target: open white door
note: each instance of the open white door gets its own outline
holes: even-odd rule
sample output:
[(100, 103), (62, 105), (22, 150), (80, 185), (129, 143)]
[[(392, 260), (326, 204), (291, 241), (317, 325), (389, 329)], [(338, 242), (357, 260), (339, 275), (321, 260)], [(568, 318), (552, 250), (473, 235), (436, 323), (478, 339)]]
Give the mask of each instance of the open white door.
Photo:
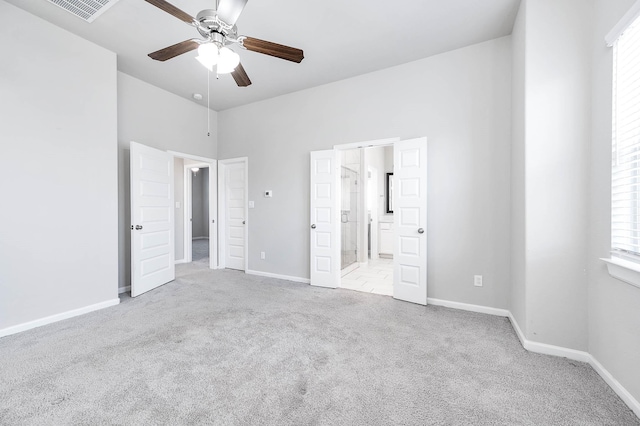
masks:
[(175, 279), (174, 250), (174, 212), (173, 208), (174, 194), (174, 173), (173, 156), (168, 153), (133, 142), (130, 142), (131, 226), (131, 295), (134, 297)]
[(338, 205), (339, 171), (338, 157), (335, 150), (311, 151), (310, 179), (310, 285), (334, 288), (339, 287), (341, 265), (339, 233), (339, 213), (336, 209)]
[(398, 142), (394, 144), (393, 206), (394, 216), (394, 298), (424, 305), (427, 303), (427, 145), (426, 137)]
[(218, 228), (220, 243), (220, 267), (245, 271), (247, 267), (247, 254), (248, 248), (247, 229), (248, 213), (247, 209), (248, 187), (248, 164), (247, 157), (235, 159), (223, 160), (218, 162), (220, 210), (220, 224)]

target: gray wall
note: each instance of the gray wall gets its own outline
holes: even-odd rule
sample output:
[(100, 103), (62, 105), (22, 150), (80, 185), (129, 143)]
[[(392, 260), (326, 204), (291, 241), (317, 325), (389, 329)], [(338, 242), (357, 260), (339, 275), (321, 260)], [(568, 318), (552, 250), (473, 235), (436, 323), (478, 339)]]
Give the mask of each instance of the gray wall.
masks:
[(587, 149), (590, 136), (590, 55), (591, 5), (583, 0), (527, 0), (527, 28), (525, 81), (526, 91), (526, 143), (525, 147), (526, 187), (527, 313), (527, 333), (533, 340), (579, 350), (587, 350), (587, 283), (586, 279), (587, 215), (588, 192), (585, 183), (589, 178), (587, 170)]
[(0, 180), (3, 207), (0, 211), (0, 330), (16, 325), (100, 303), (117, 302), (117, 134), (116, 55), (4, 2), (0, 2), (0, 50), (3, 54), (0, 69), (0, 103), (1, 131)]
[[(255, 209), (250, 209), (249, 250), (249, 269), (299, 277), (309, 277), (309, 151), (330, 148), (334, 145), (399, 136), (404, 139), (422, 136), (428, 137), (429, 297), (502, 308), (507, 308), (509, 290), (510, 174), (511, 39), (506, 37), (365, 75), (229, 110), (219, 112), (219, 159), (249, 156), (249, 200), (255, 200)], [(473, 287), (473, 274), (484, 274), (484, 288)], [(268, 188), (274, 190), (274, 198), (264, 198), (261, 193)], [(266, 260), (260, 260), (260, 251), (266, 251)]]
[[(130, 284), (130, 219), (129, 142), (133, 141), (163, 150), (171, 150), (187, 154), (203, 156), (209, 158), (217, 158), (217, 113), (163, 90), (118, 71), (118, 147), (119, 245), (119, 286), (124, 287)], [(207, 112), (211, 113), (211, 136), (207, 136)]]
[(591, 138), (590, 149), (584, 149), (589, 156), (589, 179), (582, 184), (587, 186), (590, 196), (588, 211), (588, 297), (589, 351), (633, 396), (636, 400), (640, 402), (640, 369), (638, 363), (640, 356), (640, 290), (610, 276), (600, 258), (609, 257), (610, 246), (611, 148), (612, 50), (604, 45), (604, 37), (633, 4), (634, 0), (594, 0), (594, 30), (590, 39), (592, 80)]
[[(587, 241), (587, 217), (588, 191), (587, 147), (590, 136), (590, 72), (591, 6), (582, 0), (525, 0), (519, 15), (514, 38), (514, 114), (512, 118), (514, 126), (513, 171), (512, 191), (524, 195), (524, 205), (520, 194), (514, 197), (512, 239), (514, 245), (512, 302), (519, 322), (529, 340), (580, 350), (588, 350), (586, 253)], [(522, 287), (524, 283), (525, 315), (522, 311)], [(524, 252), (521, 244), (524, 234)]]
[(512, 281), (510, 309), (529, 340), (589, 352), (636, 400), (640, 400), (640, 370), (637, 363), (640, 350), (640, 290), (610, 277), (601, 258), (608, 257), (610, 249), (612, 49), (605, 47), (604, 37), (632, 5), (634, 0), (561, 0), (524, 0), (512, 35), (513, 55), (513, 98), (512, 191)]

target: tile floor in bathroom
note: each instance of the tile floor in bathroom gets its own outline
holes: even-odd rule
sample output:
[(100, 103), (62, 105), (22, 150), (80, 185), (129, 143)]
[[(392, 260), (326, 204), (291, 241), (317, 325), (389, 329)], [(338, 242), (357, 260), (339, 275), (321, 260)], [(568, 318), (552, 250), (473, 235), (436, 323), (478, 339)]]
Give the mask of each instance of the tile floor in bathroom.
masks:
[(376, 260), (370, 260), (366, 266), (361, 266), (342, 277), (340, 288), (384, 295), (393, 296), (393, 259), (380, 258)]

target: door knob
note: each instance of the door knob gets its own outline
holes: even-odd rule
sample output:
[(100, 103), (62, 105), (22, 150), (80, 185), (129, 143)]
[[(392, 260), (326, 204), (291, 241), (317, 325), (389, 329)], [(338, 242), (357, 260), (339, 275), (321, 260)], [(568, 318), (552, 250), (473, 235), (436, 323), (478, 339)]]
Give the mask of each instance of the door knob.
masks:
[(314, 224), (312, 224), (311, 227), (311, 229), (316, 229), (316, 225)]
[(212, 220), (212, 223), (215, 223), (215, 220)]
[(423, 228), (419, 228), (418, 231), (418, 233), (422, 234), (424, 233), (424, 229)]
[(136, 225), (135, 228), (136, 230), (140, 230), (143, 229), (143, 226), (139, 225)]
[(243, 219), (242, 224), (246, 224), (246, 220), (245, 222)]

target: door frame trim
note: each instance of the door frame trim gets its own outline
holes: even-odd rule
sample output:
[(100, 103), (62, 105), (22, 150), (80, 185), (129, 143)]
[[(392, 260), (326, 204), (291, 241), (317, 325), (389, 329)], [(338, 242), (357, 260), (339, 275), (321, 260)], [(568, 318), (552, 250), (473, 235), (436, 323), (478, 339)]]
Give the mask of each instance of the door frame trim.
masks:
[(239, 163), (244, 163), (245, 169), (245, 198), (244, 202), (245, 220), (244, 247), (244, 270), (245, 274), (249, 268), (249, 245), (248, 232), (250, 223), (248, 211), (249, 167), (248, 157), (238, 157), (224, 160), (218, 160), (218, 209), (220, 213), (218, 216), (218, 254), (219, 256), (218, 269), (226, 269), (226, 203), (225, 199), (226, 193), (226, 186), (225, 169), (227, 165)]
[(400, 141), (400, 137), (391, 137), (393, 138), (380, 139), (368, 141), (357, 142), (344, 144), (334, 145), (333, 148), (335, 150), (346, 150), (379, 146), (393, 145), (395, 142)]

